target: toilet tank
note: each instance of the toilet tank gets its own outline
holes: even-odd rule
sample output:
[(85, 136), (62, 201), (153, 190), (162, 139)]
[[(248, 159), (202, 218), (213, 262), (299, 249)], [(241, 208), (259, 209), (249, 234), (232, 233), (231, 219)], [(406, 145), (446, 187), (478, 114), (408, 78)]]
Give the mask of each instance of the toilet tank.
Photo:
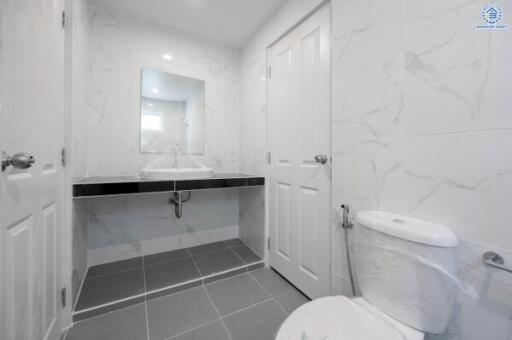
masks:
[(363, 297), (384, 313), (405, 324), (424, 332), (435, 333), (444, 333), (452, 317), (456, 287), (456, 250), (458, 240), (454, 233), (442, 225), (400, 215), (378, 211), (364, 211), (357, 214), (353, 245), (354, 267), (359, 289)]

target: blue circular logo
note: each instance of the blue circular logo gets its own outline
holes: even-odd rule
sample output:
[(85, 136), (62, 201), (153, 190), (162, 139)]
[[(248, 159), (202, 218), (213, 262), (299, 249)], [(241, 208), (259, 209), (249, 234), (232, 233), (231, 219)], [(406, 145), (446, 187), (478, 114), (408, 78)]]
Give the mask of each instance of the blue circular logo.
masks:
[(497, 23), (501, 18), (502, 16), (502, 12), (500, 7), (494, 4), (488, 4), (483, 7), (482, 12), (482, 17), (487, 23), (492, 25)]

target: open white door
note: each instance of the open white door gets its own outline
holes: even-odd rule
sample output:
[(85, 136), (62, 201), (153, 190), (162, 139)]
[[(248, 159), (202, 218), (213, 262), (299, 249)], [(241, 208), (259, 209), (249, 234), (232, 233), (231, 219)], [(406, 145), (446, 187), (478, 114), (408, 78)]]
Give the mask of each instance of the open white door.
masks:
[[(62, 201), (64, 178), (60, 160), (60, 151), (64, 141), (64, 31), (61, 25), (64, 0), (1, 0), (0, 8), (0, 150), (11, 156), (24, 151), (34, 156), (36, 162), (26, 169), (21, 168), (29, 165), (27, 158), (15, 156), (12, 165), (6, 165), (0, 176), (0, 340), (48, 339), (58, 339), (60, 334), (60, 279), (61, 233), (63, 225)], [(3, 163), (8, 159), (2, 156)]]
[(270, 265), (310, 297), (315, 298), (329, 294), (330, 282), (330, 225), (331, 221), (330, 208), (330, 137), (331, 131), (330, 94), (331, 6), (325, 6), (272, 46), (269, 51), (271, 74), (269, 81), (270, 148), (271, 149), (269, 211), (269, 222), (271, 242), (269, 255)]

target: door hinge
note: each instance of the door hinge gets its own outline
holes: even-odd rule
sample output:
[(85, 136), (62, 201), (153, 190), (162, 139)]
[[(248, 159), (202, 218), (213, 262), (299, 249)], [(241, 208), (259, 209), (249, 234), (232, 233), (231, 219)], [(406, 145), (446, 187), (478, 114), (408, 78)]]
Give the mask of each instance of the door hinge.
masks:
[(270, 79), (272, 75), (272, 70), (271, 66), (268, 66), (268, 78)]
[(61, 25), (64, 30), (66, 27), (67, 22), (66, 13), (65, 11), (62, 11), (61, 16)]
[(267, 152), (267, 163), (270, 164), (271, 164), (271, 152)]
[(268, 238), (267, 239), (267, 249), (270, 250), (271, 248), (271, 241), (270, 237)]
[(63, 148), (61, 150), (61, 164), (63, 167), (66, 166), (66, 150), (67, 149)]
[(64, 307), (66, 306), (67, 298), (67, 292), (66, 287), (63, 287), (61, 290), (61, 306)]

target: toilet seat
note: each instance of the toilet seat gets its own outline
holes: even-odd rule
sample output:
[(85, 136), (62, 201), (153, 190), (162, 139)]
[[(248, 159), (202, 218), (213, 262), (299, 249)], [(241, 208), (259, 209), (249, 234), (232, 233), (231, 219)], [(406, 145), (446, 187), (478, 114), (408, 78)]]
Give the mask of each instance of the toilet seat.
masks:
[(299, 339), (318, 340), (424, 340), (424, 333), (407, 326), (385, 315), (363, 298), (350, 299), (344, 296), (332, 296), (318, 299), (305, 304), (292, 313), (282, 325), (275, 340), (295, 340)]

